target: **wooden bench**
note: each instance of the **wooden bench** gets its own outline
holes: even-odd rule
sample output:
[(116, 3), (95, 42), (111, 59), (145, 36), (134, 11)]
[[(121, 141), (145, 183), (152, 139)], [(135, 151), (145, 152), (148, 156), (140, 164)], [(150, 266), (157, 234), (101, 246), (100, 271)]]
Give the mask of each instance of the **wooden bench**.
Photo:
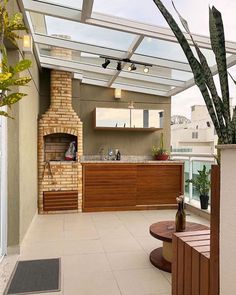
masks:
[(205, 230), (203, 231), (187, 232), (177, 233), (173, 235), (173, 251), (172, 274), (172, 295), (210, 295), (209, 291), (210, 289), (209, 285), (210, 265), (210, 230)]
[(173, 235), (173, 250), (172, 273), (172, 295), (219, 295), (219, 231), (220, 223), (219, 225), (220, 217), (220, 170), (218, 165), (212, 165), (211, 170), (211, 223), (210, 230), (177, 233)]

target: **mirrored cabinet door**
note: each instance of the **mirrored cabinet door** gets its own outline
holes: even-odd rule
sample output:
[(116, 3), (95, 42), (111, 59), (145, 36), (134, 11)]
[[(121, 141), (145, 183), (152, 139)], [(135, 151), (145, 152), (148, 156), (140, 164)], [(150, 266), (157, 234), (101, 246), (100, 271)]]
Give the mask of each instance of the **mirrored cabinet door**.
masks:
[(130, 129), (153, 131), (163, 128), (164, 111), (162, 110), (135, 109), (107, 108), (95, 108), (95, 129), (105, 129), (110, 128), (119, 130), (122, 129), (126, 130)]

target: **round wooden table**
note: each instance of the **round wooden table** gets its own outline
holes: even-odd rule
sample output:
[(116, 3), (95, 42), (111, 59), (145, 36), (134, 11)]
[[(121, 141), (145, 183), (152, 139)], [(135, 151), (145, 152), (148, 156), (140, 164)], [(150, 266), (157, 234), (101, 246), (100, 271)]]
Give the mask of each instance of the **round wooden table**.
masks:
[[(163, 247), (158, 248), (153, 250), (150, 254), (150, 262), (156, 267), (167, 272), (171, 272), (172, 252), (172, 236), (175, 232), (175, 222), (173, 221), (161, 221), (163, 222), (158, 222), (151, 225), (150, 228), (150, 233), (153, 237), (162, 241), (163, 241)], [(197, 231), (209, 229), (209, 227), (197, 223), (187, 222), (186, 223), (186, 227), (185, 231)]]

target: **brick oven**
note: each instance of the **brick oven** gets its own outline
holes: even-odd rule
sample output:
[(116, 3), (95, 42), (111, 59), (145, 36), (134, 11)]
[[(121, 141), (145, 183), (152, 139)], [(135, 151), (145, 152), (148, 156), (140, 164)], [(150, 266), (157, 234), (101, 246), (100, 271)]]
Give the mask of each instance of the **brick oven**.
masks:
[[(72, 107), (72, 78), (70, 72), (55, 70), (51, 70), (51, 103), (49, 108), (46, 113), (42, 115), (38, 125), (38, 170), (39, 194), (38, 203), (39, 213), (44, 213), (63, 212), (69, 210), (78, 211), (82, 211), (82, 167), (78, 160), (79, 160), (83, 153), (82, 148), (83, 144), (82, 133), (82, 123)], [(65, 154), (69, 146), (73, 142), (76, 149), (76, 157), (70, 160), (65, 160)], [(60, 54), (60, 56), (65, 55), (65, 58), (69, 56), (68, 50), (62, 49), (58, 52), (54, 48), (54, 55)]]

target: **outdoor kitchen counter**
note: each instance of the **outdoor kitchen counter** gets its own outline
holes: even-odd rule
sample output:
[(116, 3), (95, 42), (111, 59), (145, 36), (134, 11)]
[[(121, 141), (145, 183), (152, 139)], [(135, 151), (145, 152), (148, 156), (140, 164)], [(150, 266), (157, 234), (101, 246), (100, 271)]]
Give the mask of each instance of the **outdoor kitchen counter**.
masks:
[(183, 170), (184, 164), (182, 161), (161, 161), (139, 160), (123, 160), (119, 161), (83, 160), (81, 163), (83, 167), (83, 211), (101, 211), (124, 210), (164, 209), (165, 208), (176, 208), (176, 197), (183, 192), (183, 184), (184, 174)]
[(85, 164), (151, 164), (155, 165), (166, 164), (164, 165), (173, 164), (183, 164), (183, 161), (173, 160), (158, 161), (156, 160), (118, 160), (120, 161), (112, 160), (80, 160), (80, 162), (82, 165)]

